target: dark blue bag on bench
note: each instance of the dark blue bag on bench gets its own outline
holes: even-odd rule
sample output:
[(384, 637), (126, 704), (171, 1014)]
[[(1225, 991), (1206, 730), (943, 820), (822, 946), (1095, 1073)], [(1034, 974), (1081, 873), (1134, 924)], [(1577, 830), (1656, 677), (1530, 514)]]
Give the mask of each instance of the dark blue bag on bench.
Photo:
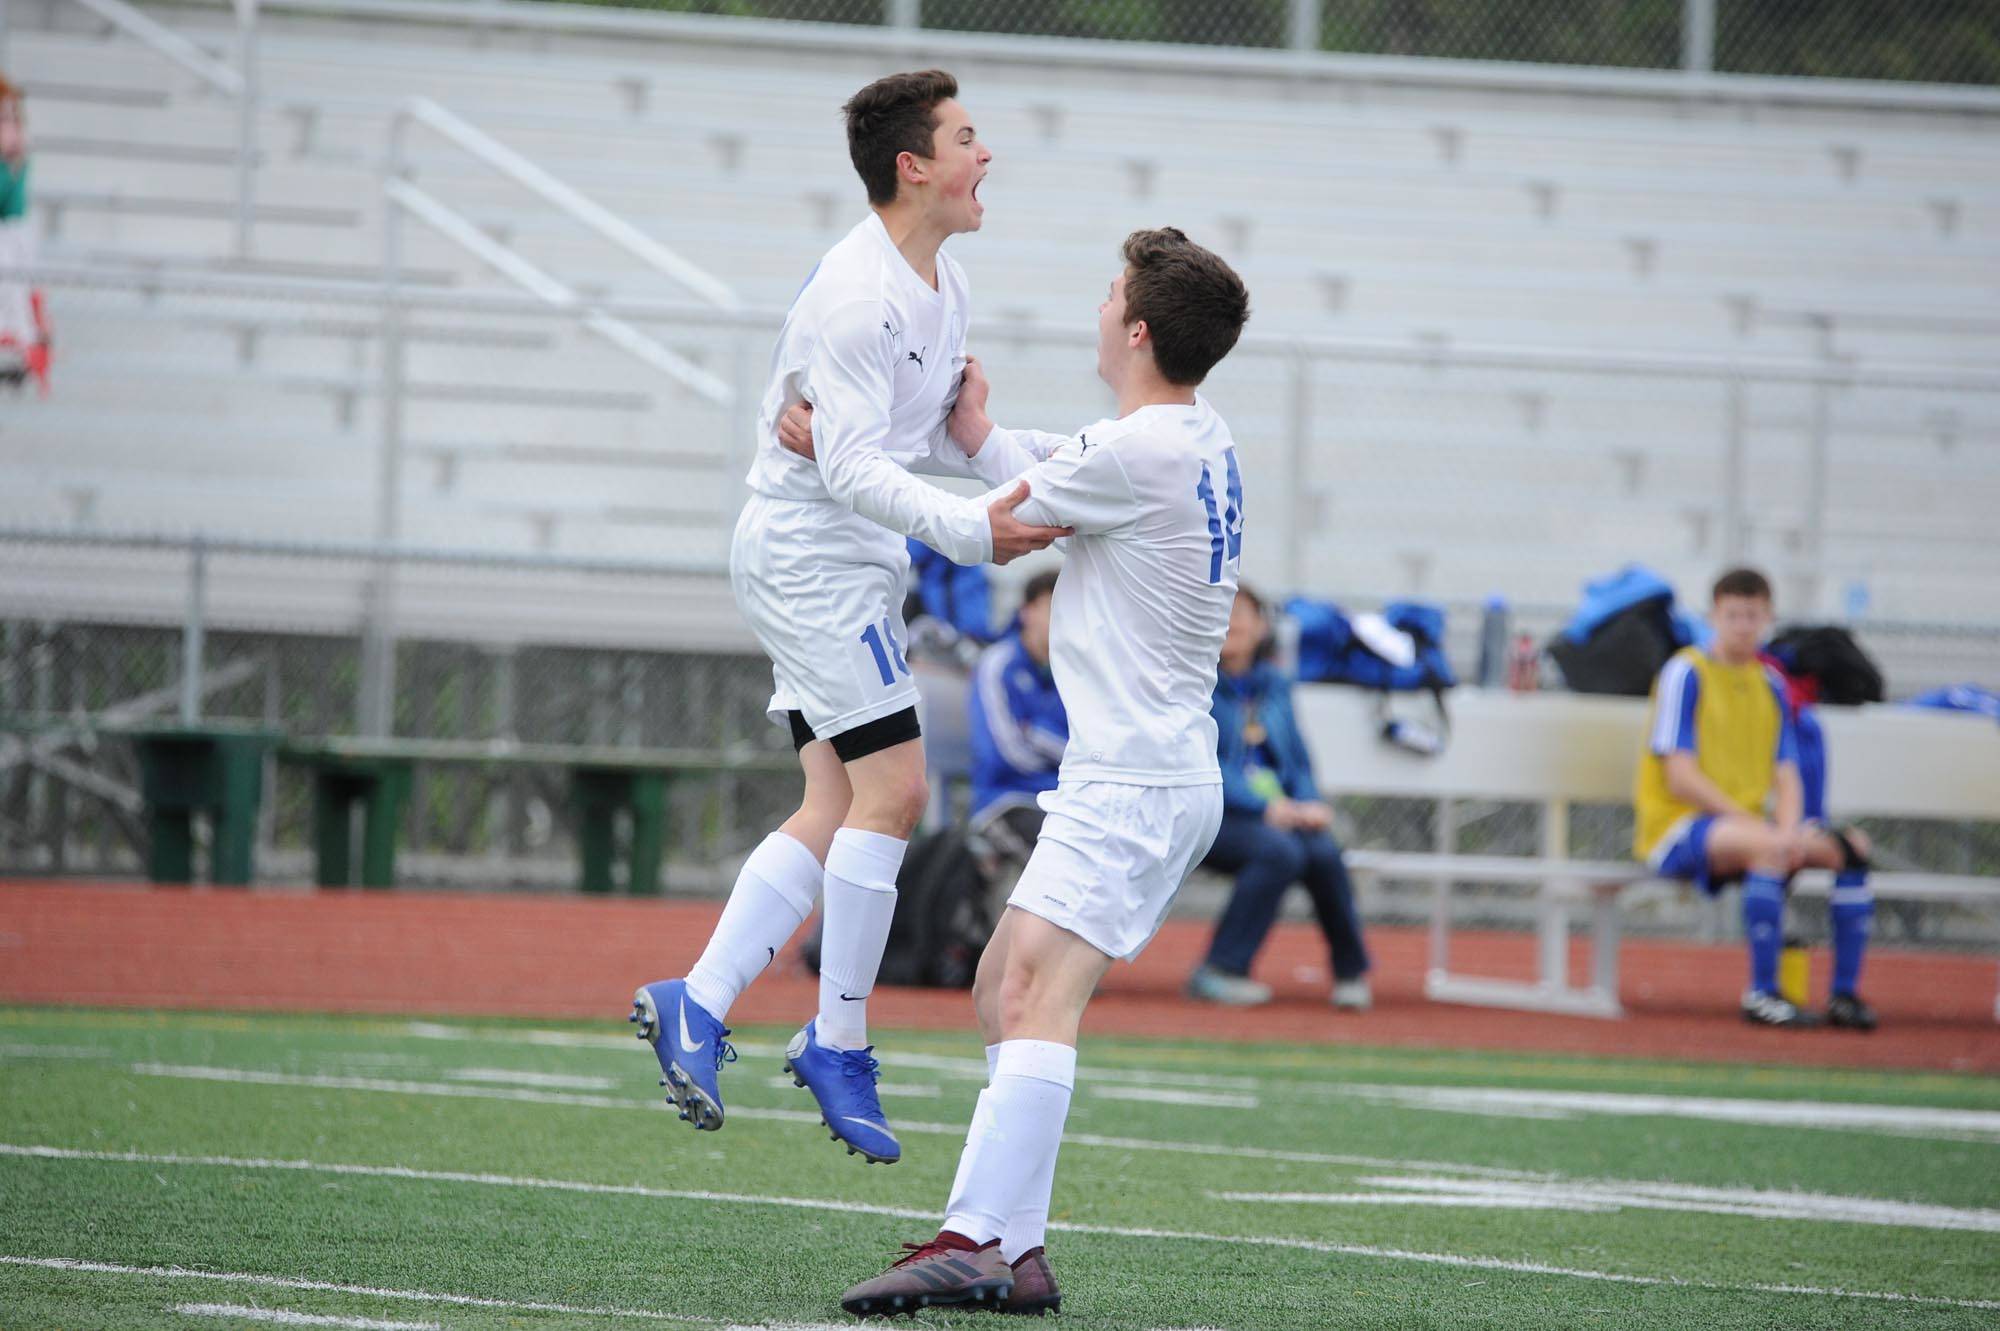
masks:
[[(1333, 682), (1351, 684), (1379, 692), (1384, 740), (1426, 755), (1441, 751), (1449, 735), (1449, 717), (1443, 694), (1458, 683), (1443, 649), (1445, 618), (1441, 608), (1418, 602), (1393, 602), (1383, 607), (1382, 616), (1392, 628), (1410, 636), (1417, 651), (1412, 665), (1395, 664), (1369, 647), (1345, 612), (1335, 604), (1297, 596), (1283, 605), (1297, 629), (1297, 678), (1302, 682)], [(1390, 715), (1389, 695), (1399, 692), (1427, 692), (1432, 698), (1437, 714), (1436, 729)]]

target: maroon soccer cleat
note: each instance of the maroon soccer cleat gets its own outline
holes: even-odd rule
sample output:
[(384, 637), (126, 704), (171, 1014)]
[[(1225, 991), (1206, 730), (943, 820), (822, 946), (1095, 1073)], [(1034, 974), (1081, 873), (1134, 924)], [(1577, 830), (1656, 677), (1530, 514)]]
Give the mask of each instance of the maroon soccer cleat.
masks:
[(1000, 1253), (997, 1240), (980, 1247), (958, 1234), (942, 1230), (936, 1238), (923, 1244), (904, 1243), (905, 1253), (886, 1272), (850, 1288), (841, 1299), (843, 1310), (860, 1317), (912, 1314), (923, 1308), (941, 1306), (999, 1306), (1011, 1293), (1016, 1276)]
[(1043, 1247), (1038, 1246), (1023, 1254), (1012, 1263), (1014, 1283), (1011, 1292), (997, 1306), (997, 1311), (1020, 1315), (1039, 1316), (1060, 1311), (1061, 1295)]

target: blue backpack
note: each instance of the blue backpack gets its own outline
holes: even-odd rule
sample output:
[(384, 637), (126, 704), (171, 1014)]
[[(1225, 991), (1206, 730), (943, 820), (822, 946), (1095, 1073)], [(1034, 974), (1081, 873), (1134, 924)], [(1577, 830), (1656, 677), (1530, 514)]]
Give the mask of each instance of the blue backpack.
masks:
[[(1412, 638), (1416, 648), (1416, 660), (1409, 666), (1396, 665), (1376, 653), (1358, 636), (1348, 615), (1335, 604), (1296, 596), (1283, 606), (1297, 628), (1297, 677), (1302, 682), (1340, 682), (1378, 691), (1383, 740), (1427, 755), (1441, 751), (1449, 735), (1449, 717), (1443, 694), (1458, 682), (1443, 649), (1445, 617), (1441, 608), (1418, 602), (1391, 602), (1380, 612), (1389, 625)], [(1390, 715), (1389, 695), (1399, 692), (1428, 692), (1438, 715), (1435, 730)]]

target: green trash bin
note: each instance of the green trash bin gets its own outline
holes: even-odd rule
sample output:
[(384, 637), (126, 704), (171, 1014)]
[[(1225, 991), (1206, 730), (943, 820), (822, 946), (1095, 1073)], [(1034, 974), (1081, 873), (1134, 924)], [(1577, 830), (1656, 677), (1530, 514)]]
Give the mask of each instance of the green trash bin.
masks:
[(367, 888), (394, 887), (397, 841), (411, 793), (413, 762), (410, 758), (390, 755), (350, 756), (304, 747), (286, 751), (285, 760), (311, 770), (313, 787), (316, 885), (329, 887), (350, 886), (354, 881), (351, 846), (354, 809), (361, 809), (363, 828), (359, 882)]
[(166, 727), (129, 732), (141, 770), (141, 785), (150, 837), (149, 876), (156, 883), (186, 884), (194, 881), (194, 818), (205, 815), (211, 822), (210, 880), (219, 885), (246, 885), (252, 880), (258, 815), (263, 795), (265, 760), (283, 738), (277, 733), (253, 728), (212, 725), (193, 727)]
[(571, 765), (571, 783), (578, 814), (582, 892), (605, 895), (615, 890), (615, 847), (617, 815), (628, 810), (632, 819), (632, 837), (626, 890), (633, 895), (658, 895), (662, 889), (660, 870), (664, 849), (664, 822), (667, 773), (662, 769), (596, 763)]

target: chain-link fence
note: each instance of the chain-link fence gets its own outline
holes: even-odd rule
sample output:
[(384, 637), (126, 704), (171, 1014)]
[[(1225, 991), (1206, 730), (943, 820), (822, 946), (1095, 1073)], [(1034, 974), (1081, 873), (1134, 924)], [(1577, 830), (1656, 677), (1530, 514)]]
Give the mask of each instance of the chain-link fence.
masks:
[[(295, 738), (352, 735), (363, 729), (364, 652), (357, 617), (380, 570), (391, 571), (405, 625), (395, 650), (393, 735), (401, 739), (783, 754), (787, 738), (765, 718), (770, 668), (754, 651), (694, 648), (675, 639), (687, 593), (681, 572), (544, 557), (437, 556), (393, 562), (311, 547), (15, 536), (0, 545), (0, 746), (0, 874), (138, 875), (147, 850), (138, 764), (125, 731), (190, 718), (245, 722)], [(567, 888), (576, 884), (578, 825), (564, 769), (508, 763), (418, 761), (402, 829), (399, 879), (428, 886)], [(721, 891), (736, 860), (792, 809), (800, 784), (791, 774), (687, 772), (669, 787), (667, 884), (671, 892)], [(1355, 795), (1339, 800), (1342, 838), (1353, 848), (1501, 855), (1541, 854), (1544, 810), (1535, 803)], [(1864, 820), (1889, 868), (2000, 876), (2000, 821)], [(260, 878), (305, 882), (311, 878), (312, 791), (306, 770), (273, 760), (260, 832)], [(1958, 945), (1995, 939), (1994, 920), (1979, 911), (1885, 904), (1880, 929), (1888, 939)], [(1637, 932), (1728, 934), (1734, 921), (1690, 893), (1666, 893), (1630, 903), (1630, 926)], [(1567, 852), (1577, 858), (1619, 860), (1630, 854), (1633, 815), (1625, 804), (1572, 806)], [(97, 617), (72, 599), (29, 596), (80, 566), (103, 584), (152, 588), (153, 616)], [(1458, 913), (1467, 925), (1522, 927), (1534, 917), (1528, 889), (1498, 885), (1465, 894)], [(1429, 888), (1387, 881), (1369, 891), (1370, 919), (1415, 923), (1430, 910)], [(457, 601), (511, 608), (447, 634), (426, 607), (443, 588)], [(559, 640), (538, 632), (534, 610), (555, 590), (572, 605)], [(1470, 677), (1478, 647), (1462, 632), (1450, 640), (1456, 667)], [(1190, 909), (1213, 907), (1220, 883), (1191, 888)], [(1824, 922), (1803, 911), (1796, 925), (1811, 938)], [(1989, 659), (2000, 657), (2000, 632), (1982, 640)], [(609, 610), (601, 619), (575, 613), (586, 602)], [(1537, 630), (1544, 620), (1522, 612), (1515, 626)]]
[(1988, 0), (1829, 0), (1825, 3), (1772, 3), (1762, 0), (1411, 0), (1073, 0), (607, 0), (625, 7), (793, 20), (1003, 34), (1490, 61), (1987, 85), (2000, 84), (2000, 14)]
[[(662, 646), (663, 627), (638, 607), (672, 601), (675, 575), (601, 566), (587, 573), (552, 562), (436, 561), (402, 567), (338, 555), (289, 552), (277, 547), (204, 555), (199, 613), (191, 590), (154, 598), (162, 616), (153, 623), (94, 619), (74, 605), (25, 604), (24, 590), (79, 562), (128, 587), (190, 581), (191, 549), (170, 543), (136, 548), (11, 541), (4, 546), (6, 609), (0, 613), (0, 874), (137, 874), (146, 853), (137, 759), (124, 733), (150, 724), (244, 722), (296, 738), (354, 735), (361, 727), (365, 654), (355, 614), (384, 566), (399, 585), (405, 628), (395, 647), (393, 732), (398, 738), (730, 753), (788, 747), (764, 714), (771, 674), (759, 656)], [(418, 761), (403, 829), (405, 881), (486, 887), (575, 885), (576, 815), (562, 768), (502, 763)], [(705, 890), (796, 804), (799, 778), (781, 773), (687, 771), (669, 787), (667, 879), (671, 890)], [(556, 587), (606, 606), (608, 630), (569, 641), (538, 640), (532, 614), (506, 632), (443, 638), (423, 608), (429, 591), (448, 586), (453, 597), (530, 608)], [(273, 761), (261, 832), (263, 878), (308, 881), (312, 816), (309, 772)], [(320, 599), (295, 595), (306, 585), (320, 588)]]

